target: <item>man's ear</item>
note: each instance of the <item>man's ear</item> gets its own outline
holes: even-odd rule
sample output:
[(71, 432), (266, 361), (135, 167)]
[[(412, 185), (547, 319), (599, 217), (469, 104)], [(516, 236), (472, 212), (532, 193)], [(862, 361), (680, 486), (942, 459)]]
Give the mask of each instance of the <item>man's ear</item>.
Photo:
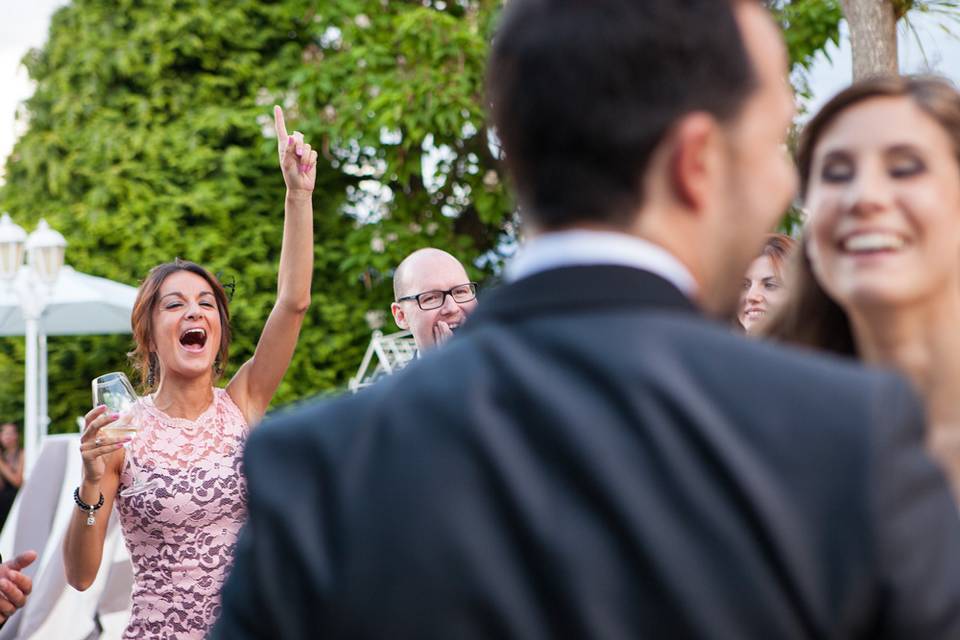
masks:
[(713, 116), (702, 112), (694, 112), (683, 117), (674, 128), (670, 137), (673, 147), (669, 166), (670, 182), (674, 197), (693, 212), (700, 212), (709, 207), (711, 199), (717, 197), (715, 190), (719, 175), (721, 155), (721, 130), (719, 124)]
[(391, 312), (398, 327), (403, 330), (409, 330), (409, 322), (403, 309), (399, 303), (395, 302), (391, 304)]

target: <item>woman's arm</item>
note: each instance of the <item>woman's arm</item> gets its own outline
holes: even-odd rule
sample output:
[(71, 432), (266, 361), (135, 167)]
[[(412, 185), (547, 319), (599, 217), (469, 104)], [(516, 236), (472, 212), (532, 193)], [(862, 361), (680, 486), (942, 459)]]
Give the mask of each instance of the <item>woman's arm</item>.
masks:
[(102, 507), (94, 513), (95, 521), (91, 526), (87, 524), (88, 513), (76, 506), (64, 540), (63, 553), (67, 582), (76, 589), (82, 591), (88, 588), (95, 580), (100, 565), (109, 517), (118, 488), (123, 455), (122, 446), (129, 438), (114, 439), (102, 437), (97, 441), (99, 431), (105, 425), (116, 420), (116, 414), (107, 414), (104, 405), (94, 409), (86, 415), (86, 427), (81, 437), (80, 451), (83, 458), (83, 474), (79, 490), (80, 499), (88, 505), (96, 505), (102, 492), (104, 499)]
[(12, 466), (6, 463), (2, 456), (0, 456), (0, 475), (2, 475), (4, 480), (13, 486), (18, 488), (22, 485), (23, 477), (23, 451), (18, 449), (17, 456), (17, 462)]
[(301, 134), (287, 135), (281, 107), (275, 107), (275, 119), (281, 168), (286, 186), (284, 225), (278, 277), (278, 292), (277, 299), (265, 325), (253, 356), (238, 371), (226, 388), (244, 414), (248, 424), (252, 426), (262, 418), (292, 359), (305, 313), (310, 303), (313, 268), (313, 222), (312, 195), (315, 181), (317, 154), (303, 139)]

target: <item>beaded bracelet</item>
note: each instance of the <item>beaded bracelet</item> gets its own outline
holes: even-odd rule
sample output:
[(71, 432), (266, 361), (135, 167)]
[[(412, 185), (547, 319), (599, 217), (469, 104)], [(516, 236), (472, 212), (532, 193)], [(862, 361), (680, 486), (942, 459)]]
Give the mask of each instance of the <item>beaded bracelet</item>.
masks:
[(101, 491), (99, 499), (96, 505), (90, 505), (86, 503), (80, 498), (79, 491), (79, 487), (76, 487), (73, 495), (75, 502), (80, 509), (87, 512), (88, 516), (86, 522), (86, 526), (92, 526), (95, 522), (95, 518), (94, 513), (102, 507), (104, 503), (104, 497)]

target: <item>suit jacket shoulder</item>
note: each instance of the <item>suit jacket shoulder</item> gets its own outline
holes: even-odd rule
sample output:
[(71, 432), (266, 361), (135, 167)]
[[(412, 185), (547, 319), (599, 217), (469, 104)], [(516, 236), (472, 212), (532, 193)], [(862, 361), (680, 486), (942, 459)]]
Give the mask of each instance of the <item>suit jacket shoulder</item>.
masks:
[[(243, 602), (258, 603), (281, 637), (424, 638), (696, 637), (701, 638), (960, 637), (960, 556), (960, 524), (942, 477), (922, 451), (922, 418), (917, 400), (899, 377), (816, 355), (745, 340), (697, 316), (662, 283), (614, 269), (558, 275), (507, 287), (500, 299), (487, 300), (461, 336), (385, 382), (352, 397), (319, 402), (266, 422), (251, 436), (246, 455), (251, 513), (234, 574), (223, 601), (228, 620), (243, 619)], [(249, 599), (227, 595), (242, 584), (258, 586)], [(616, 282), (612, 293), (590, 283)]]

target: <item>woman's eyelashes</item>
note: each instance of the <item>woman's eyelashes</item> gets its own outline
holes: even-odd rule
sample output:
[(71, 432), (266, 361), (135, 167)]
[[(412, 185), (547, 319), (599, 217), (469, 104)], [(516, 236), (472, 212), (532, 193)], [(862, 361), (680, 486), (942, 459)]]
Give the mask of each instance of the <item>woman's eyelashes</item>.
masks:
[(855, 174), (852, 161), (846, 158), (828, 158), (823, 165), (821, 173), (821, 177), (824, 182), (843, 182), (851, 179)]
[(902, 178), (911, 177), (923, 173), (926, 168), (922, 160), (918, 158), (903, 158), (893, 162), (890, 171), (891, 176), (898, 178)]
[[(773, 280), (764, 280), (762, 284), (764, 288), (769, 291), (773, 291), (778, 289), (783, 285), (779, 281)], [(742, 283), (742, 290), (745, 292), (749, 291), (753, 283), (749, 280), (744, 280)]]
[[(922, 158), (912, 152), (896, 151), (893, 156), (884, 161), (887, 174), (891, 177), (897, 179), (909, 178), (924, 173), (926, 169), (926, 165)], [(821, 179), (825, 182), (831, 182), (836, 183), (849, 181), (856, 177), (857, 169), (855, 162), (850, 157), (839, 157), (828, 158), (824, 161), (821, 171)]]
[[(183, 306), (183, 302), (174, 302), (166, 304), (164, 308), (168, 310), (172, 310)], [(202, 301), (198, 304), (202, 307), (210, 309), (214, 309), (217, 307), (211, 302), (206, 301)]]

